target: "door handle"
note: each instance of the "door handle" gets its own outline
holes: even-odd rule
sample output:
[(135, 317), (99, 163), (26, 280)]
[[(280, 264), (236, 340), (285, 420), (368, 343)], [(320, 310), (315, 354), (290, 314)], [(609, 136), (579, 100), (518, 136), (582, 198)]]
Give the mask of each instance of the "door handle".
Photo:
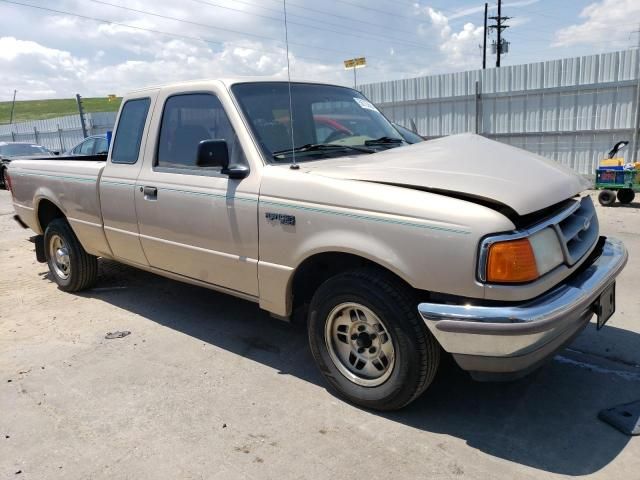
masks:
[(142, 190), (143, 190), (144, 198), (146, 200), (157, 200), (157, 188), (155, 187), (148, 186), (144, 186)]

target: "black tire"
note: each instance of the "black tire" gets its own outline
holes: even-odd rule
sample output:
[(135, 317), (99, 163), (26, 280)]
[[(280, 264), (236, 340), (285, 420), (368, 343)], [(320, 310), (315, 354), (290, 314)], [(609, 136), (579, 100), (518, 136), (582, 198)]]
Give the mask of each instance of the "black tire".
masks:
[(622, 204), (628, 204), (632, 202), (633, 201), (635, 197), (635, 193), (632, 189), (628, 188), (624, 188), (626, 189), (622, 189), (617, 192), (617, 197), (618, 201)]
[[(400, 409), (418, 397), (432, 382), (437, 372), (440, 359), (440, 346), (425, 326), (417, 311), (417, 301), (411, 291), (399, 281), (387, 273), (373, 269), (361, 269), (341, 273), (325, 281), (314, 294), (310, 304), (308, 320), (308, 332), (311, 351), (321, 372), (336, 393), (348, 401), (366, 408), (385, 411)], [(325, 340), (325, 329), (331, 312), (339, 306), (346, 303), (360, 304), (375, 314), (384, 324), (389, 333), (395, 353), (390, 373), (384, 382), (375, 386), (363, 386), (353, 381), (341, 372), (332, 358)]]
[[(44, 238), (45, 255), (52, 277), (61, 290), (68, 292), (77, 292), (88, 288), (95, 284), (98, 274), (98, 266), (97, 257), (91, 255), (86, 252), (80, 243), (66, 220), (59, 218), (51, 221), (46, 228)], [(52, 242), (57, 241), (58, 239), (62, 240), (65, 249), (68, 253), (68, 273), (66, 277), (60, 274), (60, 267), (56, 268), (56, 263), (55, 252), (52, 256)]]
[(616, 200), (616, 195), (614, 191), (608, 190), (603, 190), (599, 193), (598, 197), (599, 203), (603, 206), (610, 206), (614, 204)]
[(5, 177), (6, 168), (0, 168), (0, 189), (5, 189), (6, 191), (7, 187), (6, 176)]

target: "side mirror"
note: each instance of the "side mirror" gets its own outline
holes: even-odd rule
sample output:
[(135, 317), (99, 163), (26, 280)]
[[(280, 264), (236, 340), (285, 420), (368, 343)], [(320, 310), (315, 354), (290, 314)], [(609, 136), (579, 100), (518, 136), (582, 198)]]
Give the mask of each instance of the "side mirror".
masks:
[(203, 140), (198, 144), (197, 155), (197, 161), (196, 163), (198, 167), (222, 167), (223, 170), (229, 166), (229, 156), (227, 142), (224, 140), (212, 139), (210, 140)]
[(248, 167), (244, 165), (229, 165), (229, 154), (227, 142), (224, 140), (213, 139), (201, 141), (198, 145), (196, 165), (199, 167), (221, 167), (221, 173), (227, 175), (232, 179), (241, 179), (246, 177), (249, 173)]

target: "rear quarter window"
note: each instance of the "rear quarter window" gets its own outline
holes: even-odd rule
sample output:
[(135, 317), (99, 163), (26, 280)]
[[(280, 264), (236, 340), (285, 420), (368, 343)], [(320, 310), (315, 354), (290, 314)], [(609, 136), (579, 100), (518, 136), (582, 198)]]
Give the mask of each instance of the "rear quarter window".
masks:
[(137, 162), (144, 128), (150, 104), (150, 98), (128, 100), (123, 106), (115, 135), (114, 143), (111, 159), (112, 163), (133, 164)]

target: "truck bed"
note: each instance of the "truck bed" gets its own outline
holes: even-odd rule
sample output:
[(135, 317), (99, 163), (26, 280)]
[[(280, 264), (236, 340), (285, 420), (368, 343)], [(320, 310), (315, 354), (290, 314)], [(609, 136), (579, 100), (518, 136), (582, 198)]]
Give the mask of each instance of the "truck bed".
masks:
[[(16, 212), (29, 227), (39, 234), (43, 233), (36, 211), (54, 212), (58, 208), (68, 220), (81, 243), (86, 246), (95, 246), (88, 249), (96, 255), (109, 254), (109, 249), (104, 236), (99, 194), (99, 180), (106, 162), (106, 155), (99, 156), (69, 157), (41, 157), (13, 160), (9, 167), (9, 174), (13, 182), (13, 201)], [(38, 208), (42, 197), (52, 204), (48, 210)]]
[(34, 161), (48, 161), (52, 160), (69, 161), (86, 161), (101, 162), (105, 162), (107, 158), (107, 154), (99, 154), (97, 155), (76, 155), (44, 156), (40, 157), (36, 156), (32, 157), (22, 157), (24, 158), (17, 157), (12, 160), (14, 161), (25, 160)]

